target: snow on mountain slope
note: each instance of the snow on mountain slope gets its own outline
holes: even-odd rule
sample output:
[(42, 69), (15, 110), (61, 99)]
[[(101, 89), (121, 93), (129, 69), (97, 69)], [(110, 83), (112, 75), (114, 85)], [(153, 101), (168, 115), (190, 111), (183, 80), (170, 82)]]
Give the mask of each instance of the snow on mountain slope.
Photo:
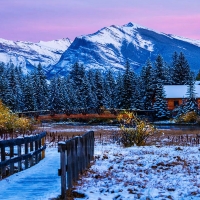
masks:
[(103, 28), (95, 33), (78, 37), (74, 40), (68, 49), (64, 52), (59, 61), (51, 70), (48, 74), (50, 76), (57, 74), (66, 75), (70, 71), (73, 64), (78, 61), (84, 65), (86, 69), (100, 69), (104, 71), (111, 69), (117, 71), (124, 69), (124, 66), (127, 60), (128, 60), (136, 72), (140, 72), (141, 68), (146, 62), (148, 58), (154, 61), (158, 54), (161, 54), (166, 62), (170, 63), (174, 51), (183, 52), (188, 60), (190, 65), (193, 70), (197, 70), (200, 65), (200, 41), (196, 41), (155, 31), (132, 23), (129, 23), (122, 26), (118, 26), (112, 25), (112, 26)]
[(55, 64), (60, 58), (63, 52), (70, 46), (71, 42), (67, 37), (66, 39), (56, 40), (46, 42), (42, 41), (38, 43), (27, 42), (17, 41), (16, 42), (3, 39), (0, 39), (0, 62), (4, 62), (6, 64), (10, 62), (11, 62), (16, 66), (21, 66), (24, 73), (26, 73), (29, 71), (33, 70), (34, 66), (36, 66), (40, 63), (47, 68), (45, 69), (48, 70), (47, 66)]
[(161, 54), (166, 62), (170, 64), (172, 59), (172, 55), (175, 51), (179, 53), (183, 51), (189, 63), (192, 70), (197, 71), (199, 70), (200, 62), (200, 40), (193, 40), (181, 37), (163, 33), (146, 28), (132, 23), (129, 23), (122, 26), (113, 25), (108, 27), (105, 27), (95, 33), (76, 37), (76, 39), (72, 42), (68, 39), (55, 40), (46, 42), (42, 41), (38, 43), (14, 41), (0, 39), (0, 62), (8, 63), (11, 61), (17, 66), (21, 66), (24, 73), (31, 71), (37, 66), (39, 62), (44, 66), (44, 69), (48, 77), (54, 76), (56, 73), (65, 76), (70, 71), (73, 64), (77, 61), (85, 66), (86, 69), (99, 69), (105, 71), (111, 69), (115, 71), (124, 70), (124, 66), (127, 60), (129, 61), (132, 67), (136, 72), (140, 72), (142, 65), (143, 67), (148, 59), (154, 61), (158, 54)]

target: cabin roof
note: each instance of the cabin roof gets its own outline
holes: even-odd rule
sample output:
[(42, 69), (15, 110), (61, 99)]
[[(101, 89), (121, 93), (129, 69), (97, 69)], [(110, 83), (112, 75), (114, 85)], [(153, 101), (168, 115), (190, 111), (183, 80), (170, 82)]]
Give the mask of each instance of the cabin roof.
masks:
[[(188, 94), (187, 96), (188, 85), (164, 85), (164, 87), (166, 98), (187, 98)], [(195, 85), (195, 96), (196, 98), (200, 98), (200, 85)]]

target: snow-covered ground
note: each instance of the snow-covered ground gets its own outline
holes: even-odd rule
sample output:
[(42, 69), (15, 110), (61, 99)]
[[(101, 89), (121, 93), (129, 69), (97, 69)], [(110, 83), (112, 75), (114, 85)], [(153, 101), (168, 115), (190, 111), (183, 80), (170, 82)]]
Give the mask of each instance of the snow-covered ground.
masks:
[(118, 145), (112, 144), (103, 145), (99, 144), (95, 147), (95, 160), (94, 164), (78, 182), (78, 185), (74, 188), (78, 192), (86, 195), (85, 199), (97, 200), (122, 199), (126, 200), (131, 199), (190, 199), (200, 199), (200, 151), (199, 147), (190, 147), (168, 146), (160, 147), (152, 146), (136, 147), (124, 148)]
[(51, 198), (60, 195), (60, 178), (58, 175), (58, 170), (60, 167), (60, 157), (57, 148), (48, 148), (46, 151), (46, 157), (36, 165), (28, 169), (15, 174), (7, 178), (0, 181), (0, 200), (43, 200)]
[[(95, 159), (90, 169), (87, 170), (74, 187), (73, 190), (79, 193), (86, 194), (84, 199), (97, 200), (106, 200), (123, 199), (125, 200), (140, 199), (200, 199), (200, 146), (191, 147), (171, 146), (153, 146), (133, 147), (125, 148), (116, 144), (103, 142), (103, 144), (96, 141), (95, 148)], [(46, 154), (46, 158), (36, 165), (28, 169), (0, 181), (0, 199), (7, 200), (15, 199), (16, 200), (22, 199), (41, 200), (56, 198), (60, 193), (60, 178), (57, 173), (59, 167), (59, 154), (56, 148), (47, 148)]]

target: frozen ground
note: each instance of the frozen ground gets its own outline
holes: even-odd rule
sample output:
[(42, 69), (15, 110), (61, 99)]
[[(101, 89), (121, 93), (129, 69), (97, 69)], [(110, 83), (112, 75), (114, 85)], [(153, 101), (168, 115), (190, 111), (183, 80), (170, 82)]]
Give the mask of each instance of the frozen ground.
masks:
[[(190, 147), (168, 146), (158, 147), (154, 146), (136, 147), (125, 148), (115, 144), (96, 143), (95, 150), (95, 160), (90, 169), (85, 172), (73, 189), (79, 193), (86, 194), (84, 199), (97, 200), (114, 200), (153, 199), (200, 199), (200, 147)], [(56, 148), (48, 148), (46, 152), (46, 158), (36, 165), (24, 171), (20, 172), (0, 181), (0, 200), (19, 200), (23, 199), (40, 200), (51, 199), (57, 197), (60, 193), (60, 178), (57, 174), (59, 166), (59, 154)]]
[(86, 195), (85, 199), (98, 200), (115, 200), (150, 199), (200, 199), (200, 151), (199, 147), (184, 147), (172, 146), (158, 147), (154, 146), (136, 147), (124, 148), (114, 144), (102, 145), (98, 144), (95, 149), (95, 163), (78, 182), (78, 185), (74, 188), (78, 192)]
[(41, 161), (36, 165), (28, 169), (21, 172), (15, 174), (7, 178), (0, 181), (0, 200), (43, 200), (51, 198), (60, 195), (60, 178), (58, 175), (58, 171), (60, 162), (59, 159), (60, 159), (59, 154), (57, 148), (48, 148), (46, 151), (46, 158)]

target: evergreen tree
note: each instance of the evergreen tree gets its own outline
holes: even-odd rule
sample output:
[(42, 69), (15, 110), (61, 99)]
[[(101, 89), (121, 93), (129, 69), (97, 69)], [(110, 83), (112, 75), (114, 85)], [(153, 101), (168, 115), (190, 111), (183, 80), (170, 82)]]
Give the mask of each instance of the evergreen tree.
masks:
[(200, 81), (200, 70), (199, 70), (196, 76), (196, 81)]
[(140, 78), (141, 78), (141, 89), (140, 87), (141, 95), (141, 100), (143, 103), (144, 109), (147, 110), (152, 110), (153, 106), (152, 101), (153, 103), (155, 87), (154, 84), (154, 76), (151, 62), (148, 60), (145, 67), (144, 65), (143, 69), (142, 67)]
[(74, 90), (75, 96), (76, 94), (76, 106), (75, 104), (76, 109), (78, 109), (83, 108), (82, 99), (82, 94), (83, 96), (82, 92), (84, 91), (81, 90), (83, 82), (85, 75), (85, 70), (83, 66), (84, 65), (78, 65), (80, 64), (76, 62), (73, 66), (72, 71), (70, 73), (70, 83)]
[(98, 108), (104, 106), (105, 106), (105, 96), (103, 84), (103, 79), (102, 74), (98, 69), (95, 73), (95, 83), (94, 83), (96, 99), (97, 100), (96, 105)]
[[(181, 52), (178, 57), (178, 58), (172, 58), (174, 59), (173, 62), (174, 64), (173, 65), (172, 78), (173, 84), (180, 85), (184, 85), (189, 84), (190, 80), (189, 79), (191, 78), (190, 73), (191, 73), (189, 65), (183, 53)], [(174, 56), (175, 57), (175, 53)]]
[(97, 99), (96, 101), (96, 97), (94, 93), (91, 88), (91, 86), (89, 82), (88, 78), (85, 74), (84, 80), (83, 78), (83, 83), (81, 87), (82, 99), (82, 108), (87, 109), (85, 110), (96, 107), (95, 102), (96, 104)]
[(64, 111), (66, 107), (65, 108), (66, 101), (65, 96), (65, 92), (64, 88), (63, 79), (60, 77), (55, 77), (51, 80), (50, 84), (49, 95), (49, 106), (50, 110), (53, 110), (57, 112), (62, 112)]
[(112, 72), (110, 71), (112, 70), (108, 70), (108, 71), (105, 76), (105, 92), (106, 98), (105, 96), (106, 102), (106, 107), (109, 108), (115, 108), (115, 102), (116, 90), (115, 92), (116, 85), (114, 77)]
[(23, 91), (24, 99), (24, 107), (23, 111), (33, 111), (34, 109), (34, 90), (32, 82), (31, 77), (32, 76), (28, 75), (27, 76), (25, 79)]
[(39, 64), (35, 72), (34, 71), (31, 78), (32, 80), (33, 89), (34, 103), (34, 110), (44, 110), (48, 109), (48, 87), (46, 77), (44, 74), (41, 64), (39, 62)]
[(186, 92), (187, 97), (186, 102), (184, 104), (183, 109), (185, 113), (192, 111), (193, 111), (197, 112), (198, 108), (197, 102), (196, 99), (195, 82), (195, 80), (194, 73), (191, 73), (190, 76), (191, 78), (189, 79), (189, 83), (187, 87), (187, 94)]
[(7, 79), (6, 83), (5, 81), (6, 87), (4, 95), (4, 103), (13, 111), (17, 111), (17, 89), (19, 89), (17, 79), (16, 80), (15, 68), (13, 64), (13, 63), (10, 62), (7, 67), (7, 70), (5, 74), (7, 78)]
[(131, 70), (129, 62), (127, 60), (126, 66), (125, 66), (126, 68), (125, 72), (123, 76), (123, 87), (122, 94), (121, 107), (125, 109), (129, 109), (133, 107), (134, 107), (133, 102), (134, 97), (133, 94), (134, 96), (134, 91), (136, 83), (136, 76), (132, 70)]
[(153, 108), (156, 112), (156, 117), (159, 119), (164, 119), (168, 117), (169, 116), (169, 112), (167, 107), (167, 103), (165, 99), (165, 93), (162, 83), (161, 79), (159, 82), (159, 79), (156, 87), (155, 100), (153, 107)]
[(122, 108), (122, 100), (123, 84), (123, 78), (121, 73), (119, 71), (116, 79), (116, 84), (115, 93), (116, 95), (114, 99), (114, 103), (115, 107), (119, 109)]
[(6, 79), (5, 72), (6, 71), (5, 68), (5, 64), (4, 63), (0, 63), (0, 92), (1, 90), (0, 95), (0, 99), (3, 100), (4, 99), (4, 95), (6, 87), (6, 83), (5, 85), (6, 80), (4, 79)]

